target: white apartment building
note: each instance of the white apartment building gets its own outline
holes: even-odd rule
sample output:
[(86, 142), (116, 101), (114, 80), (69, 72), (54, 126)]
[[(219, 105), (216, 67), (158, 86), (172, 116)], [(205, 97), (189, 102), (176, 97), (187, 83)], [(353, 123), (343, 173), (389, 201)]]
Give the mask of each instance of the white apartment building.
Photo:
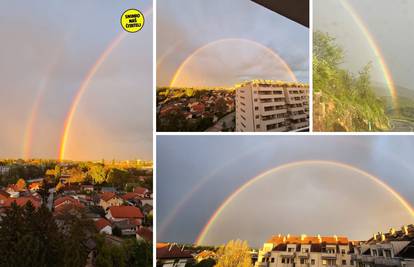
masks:
[(309, 86), (305, 84), (279, 81), (265, 80), (253, 80), (242, 83), (236, 86), (236, 131), (243, 132), (259, 132), (276, 131), (280, 132), (305, 130), (309, 128)]
[(410, 225), (406, 226), (403, 226), (399, 231), (392, 228), (386, 233), (381, 233), (374, 234), (372, 238), (367, 241), (362, 243), (355, 247), (355, 251), (353, 257), (357, 267), (391, 266), (400, 267), (414, 267), (414, 225)]
[(265, 243), (263, 247), (259, 252), (258, 260), (255, 265), (255, 267), (320, 267), (343, 266), (345, 267), (354, 266), (354, 262), (351, 258), (351, 254), (353, 250), (353, 244), (345, 237), (329, 237), (313, 236), (309, 237), (304, 235), (300, 236), (280, 236), (274, 236)]

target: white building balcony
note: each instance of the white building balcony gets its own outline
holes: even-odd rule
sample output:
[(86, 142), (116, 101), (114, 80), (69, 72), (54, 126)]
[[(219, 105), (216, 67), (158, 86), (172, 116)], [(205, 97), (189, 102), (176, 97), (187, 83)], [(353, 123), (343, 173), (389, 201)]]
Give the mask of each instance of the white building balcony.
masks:
[(374, 259), (375, 264), (378, 265), (395, 266), (400, 266), (400, 260), (394, 258), (376, 257)]
[(297, 252), (297, 257), (302, 258), (309, 258), (310, 255), (309, 252)]
[(338, 256), (334, 253), (330, 253), (322, 252), (321, 254), (321, 258), (324, 259), (336, 259), (337, 257)]
[(290, 252), (286, 251), (282, 251), (284, 252), (280, 252), (280, 256), (284, 258), (294, 258), (295, 256), (295, 252), (293, 251)]

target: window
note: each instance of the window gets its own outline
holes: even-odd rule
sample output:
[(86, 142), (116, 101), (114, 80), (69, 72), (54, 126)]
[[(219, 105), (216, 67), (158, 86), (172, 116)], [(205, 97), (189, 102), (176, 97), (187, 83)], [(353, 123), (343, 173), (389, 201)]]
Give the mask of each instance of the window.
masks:
[(346, 265), (346, 260), (342, 260), (342, 265)]
[(373, 251), (373, 256), (377, 256), (377, 250), (373, 250), (372, 253)]
[(305, 264), (305, 259), (301, 258), (300, 260), (300, 264)]
[(272, 264), (273, 262), (274, 264), (275, 259), (273, 256), (271, 259)]
[(325, 265), (327, 265), (327, 260), (322, 260), (322, 264)]
[(257, 124), (256, 127), (256, 129), (260, 129), (260, 124)]
[(345, 251), (345, 249), (342, 249), (341, 252), (341, 254), (344, 254), (342, 255), (346, 254)]
[(265, 262), (265, 258), (262, 258), (262, 262)]
[(258, 111), (259, 109), (258, 105), (257, 107), (256, 105), (255, 110)]
[(254, 102), (257, 102), (257, 99), (255, 97)]
[(259, 115), (256, 115), (255, 118), (258, 119), (259, 119)]
[(281, 260), (281, 264), (282, 262), (284, 265), (285, 261), (285, 258), (282, 258)]
[(294, 250), (294, 248), (290, 247), (289, 249), (288, 247), (288, 252), (293, 252)]
[(315, 259), (311, 259), (311, 265), (315, 265)]

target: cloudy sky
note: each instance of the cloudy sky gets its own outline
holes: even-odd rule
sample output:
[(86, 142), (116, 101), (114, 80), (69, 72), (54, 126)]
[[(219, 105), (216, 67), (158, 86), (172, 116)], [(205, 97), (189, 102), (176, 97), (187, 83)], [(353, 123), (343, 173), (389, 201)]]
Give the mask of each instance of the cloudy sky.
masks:
[[(183, 70), (176, 85), (223, 85), (228, 86), (247, 79), (262, 78), (285, 80), (289, 78), (281, 64), (271, 56), (262, 46), (268, 47), (279, 55), (291, 68), (300, 81), (308, 82), (308, 29), (277, 14), (249, 0), (230, 0), (226, 1), (216, 0), (207, 1), (199, 0), (159, 0), (157, 6), (157, 85), (169, 85), (175, 72), (181, 63), (198, 48), (221, 39), (238, 39), (238, 41), (231, 40), (215, 43), (197, 54), (187, 65)], [(245, 39), (259, 43), (260, 45), (240, 40)]]
[[(414, 89), (412, 85), (413, 81), (414, 71), (412, 64), (414, 40), (414, 32), (411, 30), (414, 26), (414, 18), (410, 11), (414, 9), (414, 2), (407, 0), (346, 0), (355, 10), (362, 19), (373, 36), (380, 48), (390, 69), (396, 85), (405, 87), (410, 89)], [(369, 62), (373, 63), (373, 79), (378, 82), (385, 83), (378, 62), (365, 37), (345, 8), (341, 5), (341, 1), (322, 0), (314, 1), (314, 29), (329, 33), (337, 38), (337, 42), (345, 49), (346, 55), (346, 64), (352, 71), (356, 71)]]
[[(0, 46), (0, 111), (2, 115), (2, 127), (0, 133), (0, 157), (23, 157), (25, 148), (31, 136), (30, 157), (57, 158), (65, 118), (75, 94), (84, 78), (108, 45), (123, 31), (120, 25), (120, 18), (125, 9), (136, 8), (148, 13), (145, 25), (141, 32), (127, 35), (111, 52), (93, 77), (79, 104), (75, 114), (69, 136), (67, 150), (67, 159), (124, 159), (133, 158), (152, 159), (152, 31), (151, 0), (138, 1), (104, 2), (96, 0), (86, 1), (75, 1), (42, 1), (41, 3), (29, 1), (1, 1), (0, 6), (0, 34), (2, 38)], [(33, 118), (33, 127), (27, 127), (36, 109), (39, 114)]]
[[(414, 163), (411, 156), (414, 148), (414, 138), (399, 136), (279, 136), (208, 136), (159, 136), (157, 146), (157, 233), (158, 241), (194, 242), (200, 232), (221, 203), (243, 184), (263, 172), (288, 163), (307, 160), (334, 161), (349, 165), (376, 176), (404, 197), (409, 203), (414, 204), (414, 184), (412, 178), (414, 174)], [(347, 168), (326, 163), (304, 164), (268, 174), (238, 195), (222, 210), (221, 214), (211, 226), (204, 239), (205, 244), (220, 244), (230, 239), (240, 238), (248, 240), (251, 245), (258, 246), (273, 234), (345, 235), (352, 239), (368, 239), (374, 232), (386, 231), (391, 227), (399, 228), (402, 224), (411, 223), (413, 219), (396, 198), (376, 182), (352, 168)]]

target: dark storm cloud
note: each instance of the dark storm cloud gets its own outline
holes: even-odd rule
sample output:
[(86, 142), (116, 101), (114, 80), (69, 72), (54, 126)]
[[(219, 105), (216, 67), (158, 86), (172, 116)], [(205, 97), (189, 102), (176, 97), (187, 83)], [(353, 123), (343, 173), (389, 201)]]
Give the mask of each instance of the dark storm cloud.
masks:
[[(277, 52), (292, 68), (299, 80), (308, 82), (308, 29), (293, 22), (249, 0), (213, 1), (190, 1), (186, 0), (172, 1), (163, 0), (158, 2), (157, 29), (157, 59), (165, 57), (158, 69), (157, 84), (162, 85), (168, 84), (179, 65), (196, 49), (210, 42), (224, 38), (243, 38), (259, 42)], [(238, 73), (227, 73), (230, 78)], [(245, 66), (239, 66), (239, 71), (243, 71)], [(226, 71), (222, 69), (223, 76), (227, 75)], [(257, 60), (256, 65), (261, 65)], [(221, 82), (226, 83), (226, 79)], [(254, 53), (258, 51), (250, 51)]]

